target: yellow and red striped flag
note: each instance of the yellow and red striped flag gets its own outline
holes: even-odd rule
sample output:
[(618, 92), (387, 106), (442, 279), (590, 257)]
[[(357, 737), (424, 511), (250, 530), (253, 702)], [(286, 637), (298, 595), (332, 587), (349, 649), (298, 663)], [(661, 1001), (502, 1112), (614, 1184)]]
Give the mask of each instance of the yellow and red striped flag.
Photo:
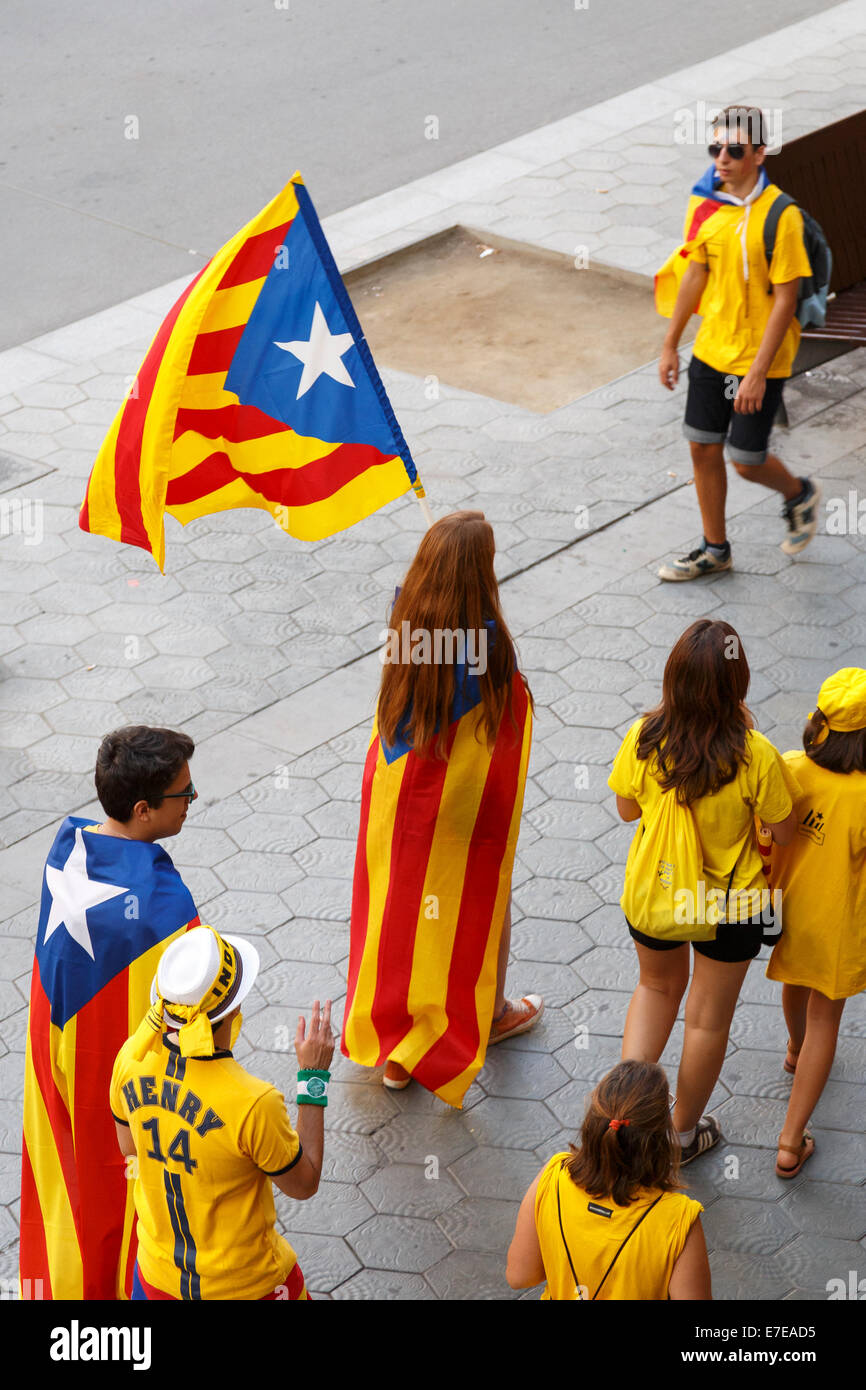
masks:
[(301, 176), (297, 173), (283, 191), (212, 258), (181, 295), (159, 329), (94, 464), (80, 516), (80, 528), (147, 549), (164, 569), (164, 512), (183, 523), (213, 512), (242, 507), (267, 509), (287, 534), (314, 541), (346, 528), (412, 488), (423, 498), (420, 480)]
[(137, 1247), (132, 1187), (119, 1149), (109, 1101), (109, 1088), (115, 1056), (150, 1007), (150, 988), (161, 953), (176, 935), (199, 922), (193, 902), (168, 854), (158, 845), (95, 833), (95, 825), (69, 816), (60, 827), (46, 864), (32, 978), (25, 1067), (20, 1254), (21, 1291), (24, 1299), (116, 1299), (130, 1296)]
[(477, 678), (471, 677), (458, 690), (448, 735), (447, 760), (421, 757), (404, 741), (386, 750), (374, 725), (364, 771), (360, 826), (354, 877), (347, 1001), (341, 1050), (354, 1061), (371, 1067), (393, 1058), (427, 1088), (457, 1108), (484, 1061), (494, 1011), (499, 941), (509, 896), (531, 743), (532, 715), (524, 680), (515, 672), (511, 694), (516, 730), (506, 708), (494, 747), (489, 749), (480, 721), (482, 712)]

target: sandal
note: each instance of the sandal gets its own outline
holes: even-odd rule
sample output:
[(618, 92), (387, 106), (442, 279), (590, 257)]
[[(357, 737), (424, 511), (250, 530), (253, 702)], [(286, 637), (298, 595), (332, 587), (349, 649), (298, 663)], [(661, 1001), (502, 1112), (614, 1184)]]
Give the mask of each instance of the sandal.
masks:
[(781, 1144), (777, 1146), (779, 1152), (793, 1154), (798, 1160), (794, 1166), (789, 1167), (780, 1165), (777, 1157), (775, 1169), (777, 1177), (788, 1180), (795, 1177), (801, 1170), (806, 1161), (811, 1157), (815, 1150), (815, 1142), (813, 1136), (808, 1131), (804, 1131), (803, 1138), (799, 1147), (795, 1149)]
[(800, 1050), (794, 1050), (789, 1041), (787, 1047), (787, 1051), (783, 1066), (784, 1071), (789, 1074), (795, 1074), (797, 1061)]

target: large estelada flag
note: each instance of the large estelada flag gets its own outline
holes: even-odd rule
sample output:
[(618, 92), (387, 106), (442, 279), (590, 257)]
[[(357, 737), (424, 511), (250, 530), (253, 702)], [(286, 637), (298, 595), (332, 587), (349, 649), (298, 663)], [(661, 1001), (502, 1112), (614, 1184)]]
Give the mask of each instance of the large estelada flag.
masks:
[(415, 466), (301, 176), (297, 173), (284, 190), (212, 258), (183, 292), (161, 326), (96, 458), (80, 515), (80, 528), (147, 549), (164, 568), (164, 512), (183, 523), (216, 511), (245, 507), (267, 509), (286, 532), (303, 540), (319, 540), (357, 522), (410, 489), (424, 496)]
[[(766, 170), (761, 166), (755, 188), (745, 201), (723, 192), (720, 186), (721, 181), (715, 170), (715, 166), (711, 165), (692, 188), (684, 219), (683, 242), (668, 258), (654, 276), (654, 294), (656, 311), (667, 319), (672, 316), (681, 281), (688, 266), (691, 252), (716, 236), (731, 223), (740, 223), (745, 218), (746, 204), (757, 200), (770, 185)], [(700, 303), (694, 313), (701, 314)]]
[(20, 1230), (20, 1273), (23, 1298), (112, 1299), (130, 1296), (135, 1253), (133, 1190), (118, 1145), (108, 1097), (116, 1052), (139, 1025), (150, 1004), (150, 987), (161, 953), (177, 933), (199, 923), (193, 900), (165, 850), (156, 845), (104, 835), (87, 821), (69, 816), (60, 828), (46, 862), (32, 981), (26, 1053)]
[(419, 755), (404, 741), (385, 749), (374, 725), (364, 771), (359, 835), (354, 876), (347, 1000), (341, 1050), (353, 1061), (373, 1067), (393, 1058), (427, 1088), (457, 1108), (484, 1061), (494, 1009), (499, 941), (510, 890), (531, 741), (532, 713), (522, 676), (515, 672), (512, 691), (514, 724), (506, 709), (494, 747), (489, 749), (480, 721), (480, 692), (477, 677), (457, 680), (445, 761)]

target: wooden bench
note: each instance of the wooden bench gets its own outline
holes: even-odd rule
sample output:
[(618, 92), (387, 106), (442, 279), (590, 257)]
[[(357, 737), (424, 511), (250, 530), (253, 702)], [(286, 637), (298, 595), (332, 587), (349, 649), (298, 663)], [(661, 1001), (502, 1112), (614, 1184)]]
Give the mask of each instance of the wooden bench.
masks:
[(804, 329), (800, 350), (793, 369), (796, 374), (866, 341), (866, 109), (785, 144), (780, 152), (767, 158), (766, 165), (770, 180), (796, 199), (822, 226), (833, 255), (833, 268), (825, 327)]

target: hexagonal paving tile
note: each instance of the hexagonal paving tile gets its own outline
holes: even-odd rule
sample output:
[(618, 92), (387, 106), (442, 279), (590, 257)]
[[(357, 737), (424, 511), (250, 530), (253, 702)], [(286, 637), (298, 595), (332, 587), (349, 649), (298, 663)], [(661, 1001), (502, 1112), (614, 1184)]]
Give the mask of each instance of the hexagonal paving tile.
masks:
[(435, 1301), (437, 1296), (422, 1276), (394, 1271), (362, 1270), (334, 1289), (332, 1296), (335, 1300), (390, 1301), (408, 1300), (415, 1301), (422, 1300)]
[(722, 1197), (706, 1211), (702, 1220), (709, 1249), (720, 1249), (755, 1255), (772, 1255), (796, 1236), (796, 1225), (779, 1206), (740, 1197)]
[(294, 1248), (308, 1288), (328, 1293), (360, 1270), (361, 1264), (346, 1241), (336, 1236), (299, 1233), (296, 1237), (290, 1233), (290, 1242)]
[(440, 1172), (438, 1162), (435, 1158), (422, 1166), (401, 1164), (387, 1166), (361, 1184), (361, 1189), (368, 1200), (378, 1212), (392, 1215), (428, 1219), (437, 1217), (462, 1200), (464, 1194), (447, 1172)]
[(806, 1232), (852, 1240), (861, 1240), (866, 1234), (866, 1189), (839, 1183), (816, 1182), (808, 1178), (794, 1190), (783, 1197), (780, 1206), (797, 1229)]
[(560, 922), (549, 919), (524, 919), (512, 929), (511, 950), (516, 958), (531, 961), (570, 964), (594, 944), (580, 928), (566, 922)]
[[(544, 1100), (566, 1083), (567, 1075), (552, 1056), (542, 1052), (498, 1045), (488, 1051), (480, 1077), (480, 1084), (488, 1097)], [(483, 1113), (483, 1105), (473, 1107), (470, 1131), (481, 1142), (485, 1142), (486, 1118)], [(509, 1134), (508, 1142), (515, 1146), (517, 1141)], [(481, 1130), (475, 1122), (477, 1116), (481, 1116)]]
[(377, 1215), (351, 1233), (347, 1239), (365, 1267), (421, 1273), (427, 1270), (445, 1256), (450, 1250), (449, 1242), (432, 1221), (403, 1216)]

